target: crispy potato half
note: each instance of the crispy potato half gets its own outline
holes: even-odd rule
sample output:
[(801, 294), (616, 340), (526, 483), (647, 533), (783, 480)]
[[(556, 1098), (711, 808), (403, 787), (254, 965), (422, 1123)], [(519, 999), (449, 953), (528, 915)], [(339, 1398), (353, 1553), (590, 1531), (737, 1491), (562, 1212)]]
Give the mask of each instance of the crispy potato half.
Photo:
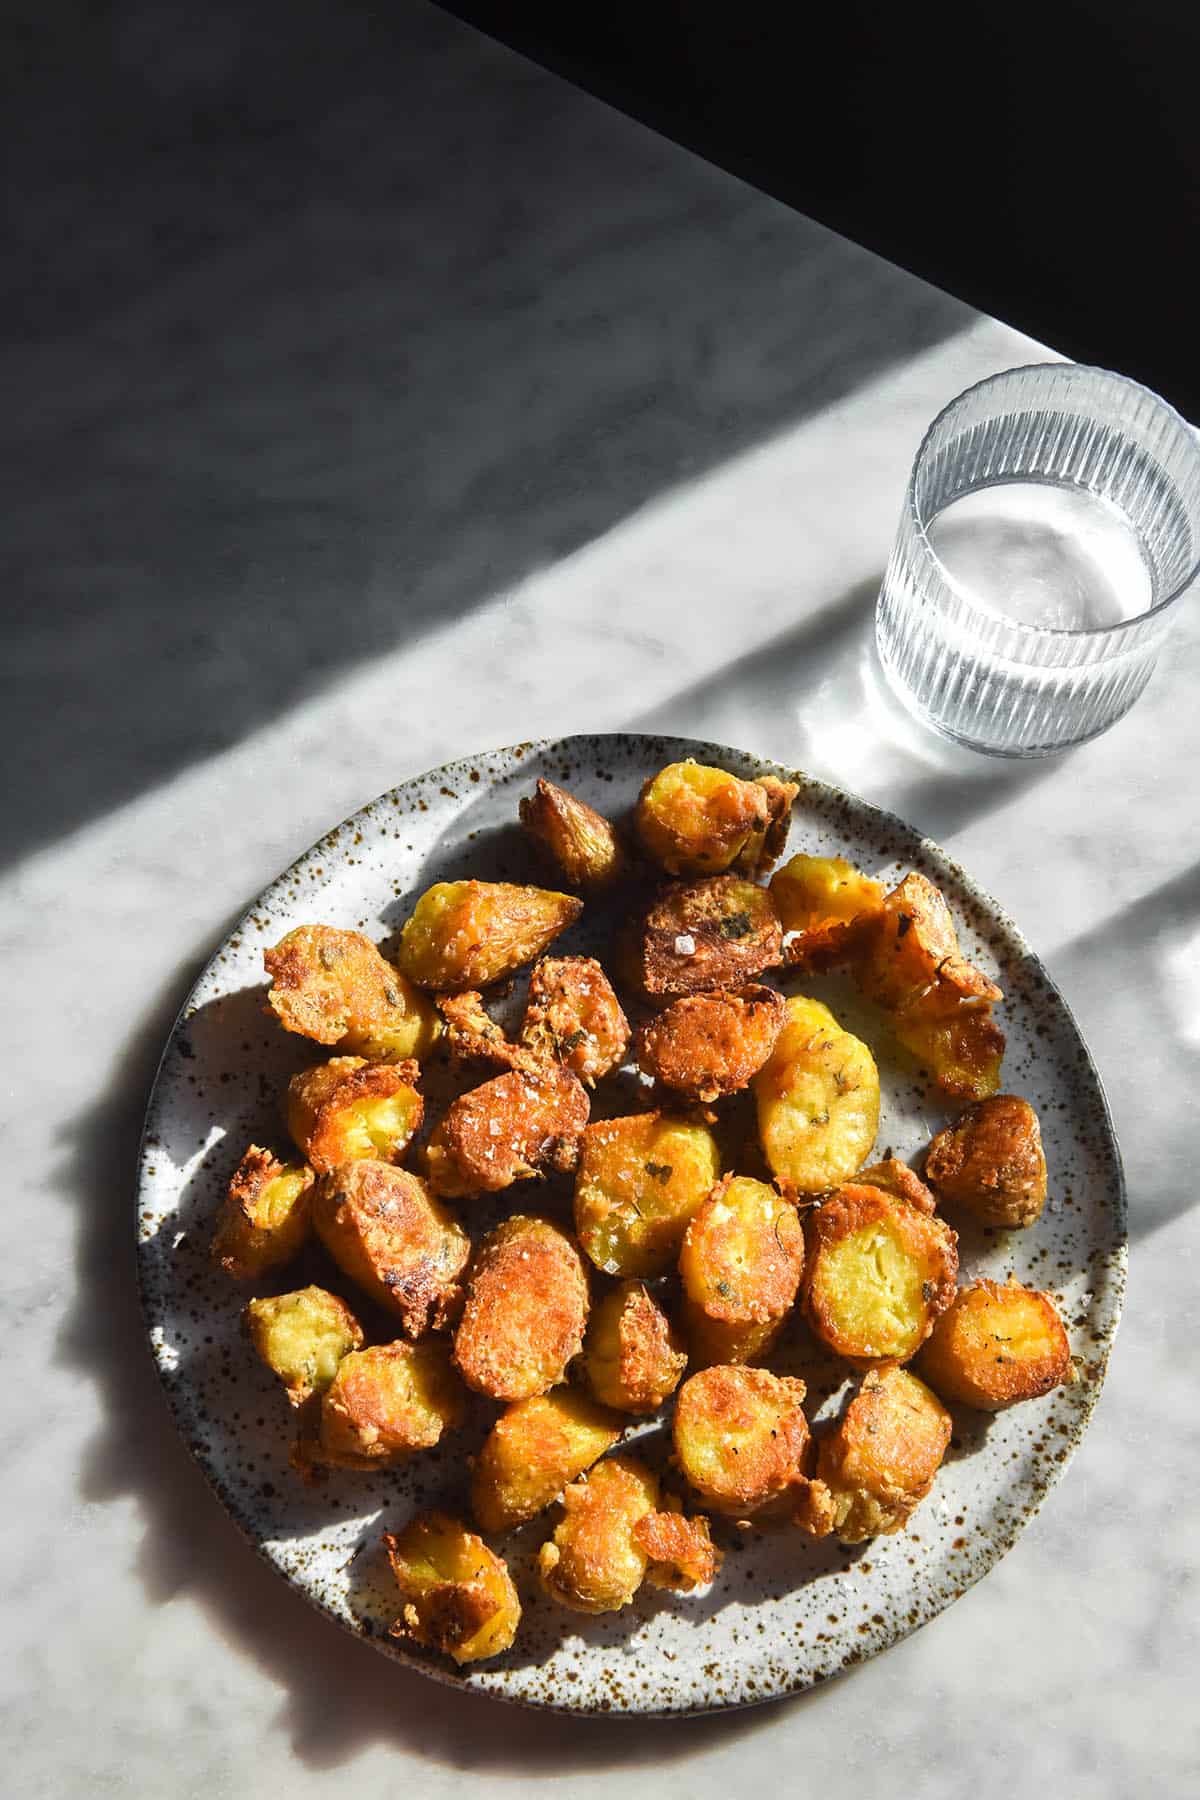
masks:
[(321, 1179), (312, 1205), (316, 1233), (339, 1267), (379, 1304), (398, 1317), (405, 1335), (415, 1339), (430, 1330), (441, 1329), (456, 1316), (463, 1295), (459, 1280), (470, 1256), (470, 1239), (450, 1211), (431, 1195), (425, 1183), (413, 1173), (367, 1159), (339, 1166)]
[(413, 1519), (400, 1535), (386, 1533), (383, 1540), (401, 1597), (402, 1613), (390, 1629), (392, 1635), (444, 1652), (460, 1666), (500, 1654), (513, 1643), (521, 1615), (518, 1596), (504, 1560), (459, 1521), (442, 1512), (428, 1511)]
[(723, 1561), (722, 1553), (712, 1544), (708, 1520), (701, 1515), (686, 1516), (669, 1502), (665, 1509), (644, 1514), (634, 1526), (634, 1540), (651, 1558), (644, 1579), (653, 1587), (687, 1593), (712, 1582)]
[(956, 1122), (934, 1138), (925, 1157), (925, 1176), (945, 1205), (959, 1207), (987, 1225), (1012, 1229), (1034, 1224), (1043, 1210), (1047, 1188), (1047, 1169), (1037, 1114), (1028, 1101), (1013, 1095), (996, 1095), (968, 1108)]
[(956, 1099), (978, 1100), (993, 1095), (999, 1090), (1006, 1039), (987, 1004), (957, 1003), (953, 1012), (929, 1015), (922, 1000), (890, 1020), (897, 1040), (927, 1068), (941, 1090)]
[(804, 1262), (804, 1236), (795, 1205), (761, 1182), (743, 1176), (727, 1176), (717, 1184), (689, 1223), (680, 1253), (679, 1266), (686, 1298), (686, 1322), (692, 1365), (749, 1363), (765, 1355), (777, 1337), (796, 1297)]
[(494, 1424), (475, 1461), (471, 1487), (472, 1510), (483, 1531), (503, 1534), (550, 1506), (569, 1482), (574, 1481), (611, 1449), (621, 1436), (622, 1422), (573, 1387), (562, 1386), (511, 1404)]
[(526, 832), (552, 862), (568, 885), (588, 893), (600, 892), (615, 885), (626, 872), (627, 861), (614, 828), (604, 816), (560, 786), (539, 777), (533, 795), (521, 798), (518, 815)]
[(515, 1214), (489, 1233), (480, 1246), (470, 1276), (467, 1300), (455, 1335), (454, 1358), (469, 1387), (496, 1400), (513, 1401), (544, 1393), (562, 1381), (567, 1365), (581, 1348), (588, 1307), (588, 1284), (584, 1265), (574, 1244), (549, 1219)]
[(474, 880), (436, 883), (422, 894), (402, 931), (397, 964), (414, 984), (437, 992), (484, 988), (545, 952), (552, 941), (581, 915), (582, 903), (577, 897), (536, 887)]
[(575, 1187), (575, 1224), (580, 1243), (595, 1266), (608, 1274), (646, 1278), (663, 1273), (675, 1259), (687, 1224), (720, 1173), (718, 1147), (707, 1127), (652, 1112), (594, 1122), (585, 1130)]
[(537, 1068), (511, 1070), (459, 1096), (449, 1107), (430, 1138), (426, 1153), (429, 1179), (435, 1191), (445, 1197), (461, 1198), (497, 1192), (517, 1182), (553, 1171), (568, 1172), (575, 1167), (590, 1109), (586, 1091), (571, 1072), (552, 1064)]
[(321, 1287), (313, 1285), (280, 1295), (249, 1300), (243, 1315), (246, 1330), (260, 1359), (281, 1380), (292, 1407), (299, 1407), (329, 1387), (342, 1356), (361, 1347), (364, 1338), (360, 1324), (348, 1306), (338, 1296)]
[(984, 1279), (960, 1291), (951, 1307), (939, 1318), (918, 1360), (921, 1374), (942, 1398), (992, 1413), (1041, 1396), (1075, 1378), (1067, 1334), (1053, 1299), (1045, 1292), (1025, 1288), (1011, 1279), (1004, 1285)]
[(287, 1089), (286, 1112), (288, 1130), (318, 1175), (348, 1162), (362, 1157), (398, 1163), (423, 1120), (424, 1102), (415, 1085), (420, 1071), (416, 1062), (370, 1063), (356, 1057), (336, 1057), (292, 1076)]
[(584, 1346), (584, 1369), (593, 1393), (604, 1406), (639, 1415), (654, 1413), (678, 1385), (687, 1363), (687, 1355), (677, 1330), (640, 1281), (626, 1280), (606, 1294), (590, 1311)]
[(649, 1468), (632, 1456), (616, 1455), (596, 1465), (584, 1479), (569, 1486), (563, 1494), (564, 1515), (551, 1538), (539, 1551), (538, 1566), (544, 1591), (571, 1610), (594, 1614), (615, 1611), (630, 1603), (646, 1575), (650, 1557), (634, 1535), (637, 1524), (658, 1506), (658, 1480)]
[(769, 886), (785, 932), (792, 935), (786, 947), (788, 962), (809, 969), (829, 966), (849, 951), (854, 935), (852, 928), (881, 908), (885, 888), (843, 858), (797, 854), (773, 874)]
[(756, 983), (732, 990), (719, 990), (680, 997), (638, 1031), (636, 1057), (643, 1072), (691, 1099), (707, 1103), (744, 1088), (772, 1054), (786, 1016), (784, 998), (773, 989)]
[(213, 1259), (235, 1280), (251, 1280), (292, 1259), (302, 1249), (310, 1234), (313, 1170), (305, 1164), (283, 1164), (267, 1149), (251, 1144), (233, 1174), (209, 1251)]
[(630, 979), (649, 996), (679, 996), (725, 987), (740, 987), (783, 960), (782, 928), (769, 891), (740, 876), (726, 875), (668, 886), (651, 906), (628, 958)]
[(889, 1157), (859, 1171), (856, 1177), (857, 1185), (873, 1187), (891, 1196), (904, 1200), (921, 1212), (932, 1214), (936, 1211), (935, 1196), (911, 1167), (898, 1158)]
[(815, 1194), (834, 1188), (854, 1175), (868, 1159), (878, 1129), (880, 1090), (878, 1071), (868, 1046), (842, 1028), (824, 1004), (802, 996), (791, 996), (786, 1003), (786, 1019), (770, 1059), (753, 1080), (760, 1140), (771, 1173), (793, 1183), (801, 1194)]
[(679, 1390), (674, 1417), (673, 1437), (676, 1459), (688, 1482), (716, 1512), (739, 1518), (778, 1513), (805, 1477), (811, 1439), (802, 1406), (806, 1385), (798, 1378), (778, 1376), (763, 1368), (717, 1365), (692, 1374)]
[(868, 1373), (837, 1426), (819, 1440), (816, 1479), (800, 1495), (795, 1521), (815, 1537), (835, 1533), (843, 1542), (852, 1543), (902, 1530), (920, 1500), (928, 1494), (951, 1438), (950, 1415), (926, 1385), (906, 1370), (894, 1366)]
[(431, 1005), (361, 932), (317, 924), (297, 927), (264, 953), (264, 963), (272, 984), (267, 1000), (286, 1030), (373, 1061), (402, 1061), (425, 1056), (436, 1040), (441, 1026)]
[(398, 1465), (416, 1452), (436, 1446), (445, 1431), (461, 1424), (466, 1400), (445, 1343), (431, 1340), (415, 1345), (402, 1341), (355, 1350), (342, 1357), (321, 1402), (319, 1437), (315, 1444), (302, 1439), (292, 1455), (297, 1468), (306, 1476), (322, 1465), (362, 1468)]
[(805, 1315), (818, 1338), (857, 1367), (865, 1369), (882, 1362), (905, 1362), (914, 1355), (954, 1297), (958, 1262), (955, 1235), (943, 1221), (879, 1190), (852, 1183), (809, 1214), (806, 1227), (808, 1240), (802, 1294)]
[(630, 1037), (629, 1025), (615, 993), (599, 962), (589, 957), (543, 958), (532, 971), (525, 1014), (520, 1033), (520, 1044), (541, 1060), (559, 1062), (589, 1087), (622, 1062)]
[(791, 806), (799, 787), (768, 776), (747, 782), (721, 769), (689, 760), (667, 766), (643, 785), (635, 815), (636, 830), (647, 853), (668, 873), (679, 875), (720, 873), (734, 867), (751, 874), (763, 871), (777, 858), (786, 839)]

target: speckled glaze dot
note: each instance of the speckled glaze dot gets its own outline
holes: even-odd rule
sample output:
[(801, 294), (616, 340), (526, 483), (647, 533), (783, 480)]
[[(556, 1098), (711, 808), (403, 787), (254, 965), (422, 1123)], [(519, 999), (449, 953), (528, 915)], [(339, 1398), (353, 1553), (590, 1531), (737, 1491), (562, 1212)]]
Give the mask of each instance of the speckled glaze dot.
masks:
[[(1099, 1077), (1067, 1007), (1013, 924), (934, 843), (860, 799), (725, 746), (672, 738), (608, 734), (518, 745), (432, 771), (381, 797), (326, 836), (258, 898), (201, 975), (169, 1038), (146, 1116), (137, 1203), (140, 1285), (152, 1349), (179, 1428), (227, 1511), (264, 1558), (317, 1608), (385, 1653), (444, 1681), (524, 1704), (581, 1713), (681, 1715), (756, 1703), (808, 1688), (890, 1645), (946, 1608), (1005, 1553), (1063, 1473), (1097, 1398), (1121, 1311), (1127, 1250), (1121, 1162)], [(629, 815), (646, 775), (688, 755), (745, 776), (763, 772), (801, 781), (787, 851), (844, 855), (888, 881), (915, 867), (945, 890), (966, 952), (1004, 987), (1005, 1085), (1038, 1108), (1049, 1168), (1050, 1202), (1035, 1227), (1015, 1234), (983, 1230), (956, 1218), (964, 1276), (1014, 1274), (1059, 1298), (1082, 1378), (1075, 1385), (996, 1417), (956, 1412), (953, 1444), (933, 1490), (904, 1533), (851, 1548), (784, 1530), (749, 1536), (718, 1523), (726, 1564), (711, 1590), (682, 1598), (646, 1588), (623, 1613), (595, 1618), (563, 1612), (540, 1592), (532, 1566), (553, 1514), (493, 1543), (508, 1558), (525, 1610), (516, 1644), (501, 1659), (465, 1670), (387, 1637), (397, 1602), (378, 1538), (425, 1504), (465, 1508), (466, 1458), (478, 1445), (497, 1409), (475, 1402), (465, 1428), (401, 1471), (336, 1472), (319, 1488), (304, 1488), (289, 1468), (290, 1410), (241, 1335), (244, 1292), (212, 1267), (206, 1252), (227, 1178), (249, 1141), (284, 1147), (278, 1100), (289, 1076), (321, 1052), (280, 1030), (266, 1011), (262, 950), (306, 920), (364, 929), (388, 949), (419, 893), (432, 882), (466, 875), (523, 881), (546, 876), (516, 826), (518, 801), (541, 775), (564, 784), (614, 819)], [(877, 1145), (913, 1159), (954, 1112), (846, 984), (832, 978), (782, 984), (820, 997), (876, 1052), (885, 1096)], [(845, 1370), (796, 1328), (788, 1330), (770, 1366), (808, 1381), (812, 1417), (829, 1416), (845, 1389)], [(358, 1300), (315, 1251), (251, 1290), (274, 1293), (316, 1278)], [(592, 907), (555, 948), (589, 955), (608, 951), (613, 919)], [(625, 1440), (661, 1466), (670, 1447), (667, 1418), (632, 1427)], [(512, 1207), (472, 1209), (470, 1229), (481, 1232)]]

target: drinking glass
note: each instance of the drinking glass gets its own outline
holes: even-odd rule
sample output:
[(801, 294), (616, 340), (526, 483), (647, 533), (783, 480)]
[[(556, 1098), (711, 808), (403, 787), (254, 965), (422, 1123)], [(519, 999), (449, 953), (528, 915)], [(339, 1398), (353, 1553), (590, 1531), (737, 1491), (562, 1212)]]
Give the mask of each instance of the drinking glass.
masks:
[(952, 401), (930, 425), (916, 457), (876, 614), (876, 641), (886, 679), (909, 709), (943, 735), (978, 750), (1012, 757), (1039, 757), (1085, 741), (1106, 730), (1130, 708), (1145, 686), (1173, 618), (1200, 578), (1200, 437), (1167, 403), (1137, 383), (1108, 371), (1070, 363), (1020, 367), (983, 380)]

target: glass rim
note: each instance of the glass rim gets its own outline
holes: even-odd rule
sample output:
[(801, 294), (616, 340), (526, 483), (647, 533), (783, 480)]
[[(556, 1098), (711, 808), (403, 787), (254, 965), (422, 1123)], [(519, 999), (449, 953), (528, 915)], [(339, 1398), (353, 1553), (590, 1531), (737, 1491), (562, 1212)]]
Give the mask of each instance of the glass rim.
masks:
[(1083, 364), (1066, 359), (1059, 362), (1028, 363), (995, 372), (965, 387), (941, 408), (924, 431), (913, 461), (906, 492), (906, 507), (921, 545), (951, 591), (972, 610), (991, 624), (1000, 623), (1016, 632), (1053, 640), (1117, 639), (1137, 629), (1171, 607), (1200, 577), (1200, 549), (1183, 578), (1162, 599), (1131, 617), (1110, 624), (1075, 628), (1032, 624), (1013, 619), (984, 605), (953, 575), (933, 545), (916, 502), (916, 475), (938, 427), (963, 401), (982, 390), (1015, 377), (1036, 372), (1071, 371), (1086, 375), (1097, 375), (1145, 396), (1180, 428), (1200, 461), (1200, 434), (1168, 400), (1135, 379), (1097, 365)]

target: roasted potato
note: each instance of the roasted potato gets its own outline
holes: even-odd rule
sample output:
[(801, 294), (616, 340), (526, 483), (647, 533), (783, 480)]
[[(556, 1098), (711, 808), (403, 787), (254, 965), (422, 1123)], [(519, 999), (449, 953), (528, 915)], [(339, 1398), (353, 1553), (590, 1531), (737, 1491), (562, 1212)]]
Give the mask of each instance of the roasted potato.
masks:
[(636, 830), (646, 851), (666, 872), (677, 875), (720, 873), (734, 867), (750, 874), (762, 872), (777, 858), (786, 840), (791, 806), (799, 787), (770, 777), (745, 782), (726, 771), (690, 760), (669, 765), (643, 785), (635, 815)]
[(919, 1501), (928, 1494), (951, 1437), (951, 1418), (934, 1394), (908, 1371), (894, 1366), (868, 1373), (835, 1429), (819, 1440), (816, 1476), (808, 1489), (800, 1489), (795, 1521), (815, 1537), (835, 1533), (843, 1542), (852, 1543), (902, 1530)]
[(575, 1167), (590, 1108), (586, 1092), (574, 1075), (554, 1064), (533, 1069), (508, 1071), (456, 1098), (432, 1133), (427, 1149), (427, 1171), (434, 1190), (445, 1197), (458, 1198), (497, 1192), (518, 1181), (551, 1171), (568, 1172)]
[(402, 1614), (390, 1629), (392, 1635), (447, 1653), (459, 1666), (500, 1654), (512, 1645), (522, 1612), (517, 1593), (504, 1560), (459, 1521), (442, 1512), (429, 1511), (413, 1519), (399, 1535), (385, 1534), (383, 1539), (402, 1600)]
[(1041, 1214), (1046, 1199), (1047, 1171), (1037, 1114), (1028, 1101), (1012, 1095), (996, 1095), (968, 1108), (953, 1125), (935, 1136), (925, 1158), (924, 1173), (944, 1204), (961, 1208), (985, 1224), (1013, 1229), (1033, 1224)]
[(824, 1004), (802, 996), (791, 996), (786, 1003), (786, 1019), (770, 1059), (753, 1080), (761, 1145), (772, 1174), (792, 1182), (801, 1194), (827, 1191), (852, 1177), (867, 1160), (878, 1129), (880, 1094), (878, 1071), (868, 1046), (842, 1028)]
[(889, 1013), (899, 1013), (937, 983), (946, 983), (960, 999), (998, 1000), (1003, 997), (999, 988), (961, 956), (956, 930), (947, 904), (940, 890), (925, 877), (911, 871), (883, 900), (867, 931), (858, 973), (859, 983), (868, 997)]
[(889, 1195), (904, 1200), (922, 1212), (932, 1215), (936, 1209), (935, 1196), (911, 1167), (898, 1158), (890, 1156), (859, 1171), (856, 1176), (856, 1184), (876, 1188)]
[(323, 1465), (363, 1468), (398, 1465), (417, 1451), (436, 1446), (445, 1431), (461, 1424), (466, 1397), (451, 1364), (447, 1344), (431, 1340), (415, 1345), (400, 1341), (352, 1351), (341, 1359), (321, 1402), (319, 1437), (315, 1444), (302, 1439), (292, 1457), (301, 1473), (308, 1474)]
[(919, 1357), (920, 1373), (943, 1399), (992, 1412), (1038, 1397), (1075, 1378), (1067, 1333), (1053, 1301), (1047, 1293), (1025, 1288), (1011, 1279), (1004, 1285), (984, 1279), (959, 1292), (950, 1308), (939, 1318)]
[(543, 1393), (562, 1381), (567, 1365), (581, 1348), (588, 1306), (588, 1284), (584, 1265), (574, 1244), (549, 1219), (515, 1214), (489, 1233), (480, 1246), (470, 1276), (468, 1296), (455, 1337), (454, 1358), (469, 1387), (496, 1400), (512, 1401)]
[(470, 1255), (470, 1239), (451, 1213), (431, 1195), (418, 1176), (385, 1163), (365, 1159), (340, 1166), (321, 1179), (313, 1201), (314, 1225), (318, 1236), (340, 1268), (378, 1303), (398, 1316), (405, 1334), (414, 1339), (444, 1326), (456, 1316), (463, 1295), (459, 1280)]
[(735, 990), (718, 990), (681, 997), (641, 1028), (637, 1038), (637, 1060), (643, 1072), (692, 1099), (706, 1103), (745, 1087), (771, 1055), (785, 1019), (784, 997), (768, 986), (749, 984)]
[(806, 1259), (801, 1291), (805, 1313), (816, 1336), (857, 1367), (868, 1368), (881, 1362), (907, 1362), (929, 1335), (936, 1319), (953, 1301), (957, 1272), (957, 1237), (943, 1221), (875, 1188), (849, 1184), (808, 1215)]
[(531, 973), (527, 1006), (520, 1034), (520, 1043), (543, 1061), (558, 1061), (589, 1087), (622, 1062), (629, 1040), (629, 1026), (616, 995), (598, 961), (587, 957), (543, 958)]
[(634, 1414), (653, 1414), (677, 1387), (688, 1360), (679, 1333), (640, 1281), (628, 1280), (620, 1283), (593, 1306), (589, 1317), (584, 1346), (584, 1369), (594, 1395), (606, 1406)]
[(416, 1062), (370, 1064), (355, 1057), (336, 1057), (294, 1075), (288, 1085), (286, 1111), (288, 1130), (318, 1175), (361, 1157), (398, 1163), (422, 1123), (424, 1102), (414, 1083), (420, 1074)]
[(663, 1273), (675, 1259), (688, 1222), (720, 1173), (718, 1148), (711, 1132), (705, 1127), (652, 1112), (595, 1122), (585, 1130), (575, 1188), (575, 1222), (579, 1241), (593, 1263), (607, 1274), (648, 1278)]
[(793, 857), (772, 876), (769, 886), (785, 932), (792, 935), (786, 947), (788, 962), (809, 969), (829, 966), (848, 952), (861, 921), (879, 910), (885, 893), (882, 884), (870, 878), (842, 858), (800, 854)]
[(924, 1001), (891, 1018), (892, 1029), (900, 1043), (927, 1068), (942, 1091), (958, 1099), (979, 1100), (995, 1094), (1000, 1086), (1001, 1065), (1006, 1045), (1005, 1034), (996, 1023), (988, 1004), (958, 1003), (953, 1013), (926, 1014)]
[(761, 1182), (741, 1176), (727, 1176), (716, 1185), (688, 1224), (678, 1262), (686, 1299), (685, 1319), (692, 1365), (748, 1363), (765, 1356), (777, 1337), (796, 1296), (804, 1263), (804, 1236), (795, 1205)]
[(538, 1062), (524, 1047), (511, 1043), (500, 1026), (488, 1014), (478, 990), (466, 990), (438, 997), (437, 1005), (445, 1024), (445, 1042), (453, 1061), (458, 1064), (480, 1062), (507, 1069), (534, 1069)]
[(264, 954), (265, 967), (272, 981), (268, 1001), (286, 1030), (372, 1061), (402, 1061), (425, 1056), (435, 1041), (441, 1027), (432, 1006), (362, 933), (323, 925), (298, 926)]
[(722, 1554), (712, 1543), (708, 1520), (700, 1515), (688, 1517), (679, 1510), (668, 1507), (642, 1515), (633, 1528), (634, 1540), (651, 1558), (644, 1578), (650, 1586), (686, 1593), (711, 1583), (722, 1563)]
[(573, 896), (531, 886), (471, 880), (433, 884), (420, 898), (402, 930), (398, 958), (400, 968), (416, 986), (440, 992), (483, 988), (501, 979), (544, 952), (552, 942), (582, 912), (582, 902)]
[(281, 1163), (270, 1151), (254, 1144), (247, 1149), (231, 1179), (211, 1245), (211, 1257), (235, 1280), (251, 1280), (292, 1259), (306, 1243), (310, 1232), (313, 1171), (306, 1165)]
[(293, 1407), (299, 1407), (329, 1387), (342, 1357), (363, 1344), (363, 1330), (348, 1306), (337, 1296), (320, 1286), (313, 1285), (277, 1296), (249, 1300), (242, 1317), (252, 1344), (265, 1365), (279, 1378)]
[(612, 887), (625, 873), (627, 862), (613, 826), (604, 816), (557, 784), (538, 778), (534, 795), (520, 799), (519, 818), (526, 832), (550, 858), (568, 885), (591, 894)]
[(631, 1601), (645, 1576), (650, 1557), (634, 1535), (638, 1522), (657, 1507), (658, 1479), (644, 1464), (630, 1456), (617, 1455), (597, 1464), (585, 1478), (569, 1486), (563, 1494), (564, 1516), (550, 1540), (542, 1545), (537, 1565), (546, 1593), (572, 1610), (594, 1614), (619, 1610)]
[(673, 1426), (675, 1457), (687, 1481), (715, 1511), (741, 1519), (762, 1514), (773, 1516), (785, 1508), (798, 1483), (805, 1479), (811, 1439), (801, 1404), (805, 1395), (805, 1382), (758, 1368), (716, 1365), (691, 1374), (678, 1393)]
[(621, 1436), (621, 1422), (576, 1389), (565, 1385), (511, 1404), (494, 1424), (475, 1461), (471, 1487), (472, 1511), (483, 1530), (493, 1533), (505, 1533), (550, 1506), (568, 1483), (576, 1479), (611, 1449)]
[(727, 875), (668, 886), (648, 910), (640, 932), (630, 948), (627, 971), (633, 984), (650, 996), (680, 996), (725, 987), (740, 987), (783, 960), (781, 924), (769, 891), (740, 876)]

